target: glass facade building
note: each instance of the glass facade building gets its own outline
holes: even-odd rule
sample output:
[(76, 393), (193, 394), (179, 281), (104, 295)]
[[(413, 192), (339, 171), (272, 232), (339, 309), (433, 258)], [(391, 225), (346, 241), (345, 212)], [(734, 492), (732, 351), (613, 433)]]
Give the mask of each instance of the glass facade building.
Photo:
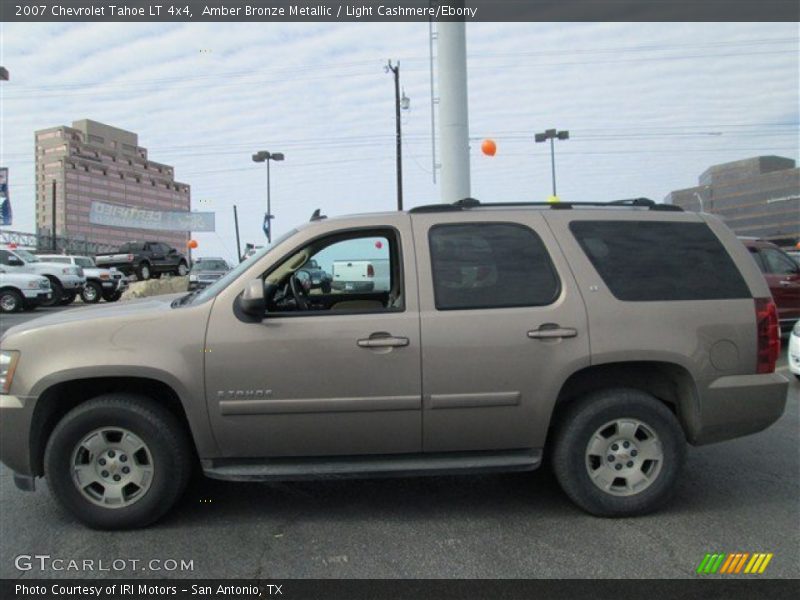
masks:
[(793, 159), (775, 156), (761, 156), (713, 166), (700, 175), (698, 186), (671, 192), (665, 199), (666, 203), (675, 204), (687, 210), (702, 211), (717, 215), (734, 231), (740, 236), (764, 239), (782, 246), (794, 246), (800, 239), (800, 170)]

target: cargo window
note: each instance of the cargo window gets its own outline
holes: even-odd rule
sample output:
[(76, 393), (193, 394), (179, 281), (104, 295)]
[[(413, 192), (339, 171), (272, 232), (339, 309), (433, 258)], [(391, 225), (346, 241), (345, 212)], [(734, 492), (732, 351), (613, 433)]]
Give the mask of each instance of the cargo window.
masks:
[(615, 298), (626, 301), (704, 300), (715, 299), (750, 298), (750, 292), (736, 266), (719, 240), (705, 223), (634, 221), (572, 221), (569, 228)]
[(431, 228), (429, 236), (436, 309), (442, 310), (502, 308), (546, 305), (552, 303), (559, 294), (560, 284), (546, 248), (537, 234), (526, 226), (510, 223), (470, 223), (466, 224), (439, 225)]

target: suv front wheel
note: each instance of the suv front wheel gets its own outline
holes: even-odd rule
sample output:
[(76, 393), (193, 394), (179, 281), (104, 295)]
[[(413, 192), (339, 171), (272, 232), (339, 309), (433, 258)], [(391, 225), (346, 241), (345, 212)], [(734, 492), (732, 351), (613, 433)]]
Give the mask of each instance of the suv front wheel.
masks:
[(577, 401), (561, 415), (556, 428), (552, 459), (555, 474), (563, 490), (579, 506), (593, 515), (609, 517), (642, 515), (655, 510), (668, 500), (674, 490), (685, 456), (685, 438), (675, 415), (658, 399), (640, 390), (619, 388), (592, 393)]
[(184, 429), (172, 413), (147, 397), (129, 394), (106, 394), (80, 405), (68, 413), (58, 424), (49, 439), (45, 453), (45, 473), (50, 489), (64, 508), (90, 527), (101, 529), (125, 529), (145, 526), (157, 520), (173, 506), (184, 490), (191, 471), (191, 455), (188, 438)]

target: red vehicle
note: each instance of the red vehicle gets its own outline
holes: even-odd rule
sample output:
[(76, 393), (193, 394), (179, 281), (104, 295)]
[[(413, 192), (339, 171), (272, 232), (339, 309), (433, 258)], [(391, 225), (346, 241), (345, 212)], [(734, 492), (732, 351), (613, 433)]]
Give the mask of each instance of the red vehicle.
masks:
[(750, 251), (757, 264), (764, 274), (778, 309), (781, 331), (789, 331), (800, 318), (800, 265), (787, 254), (775, 245), (767, 241), (752, 239), (742, 239), (742, 241)]

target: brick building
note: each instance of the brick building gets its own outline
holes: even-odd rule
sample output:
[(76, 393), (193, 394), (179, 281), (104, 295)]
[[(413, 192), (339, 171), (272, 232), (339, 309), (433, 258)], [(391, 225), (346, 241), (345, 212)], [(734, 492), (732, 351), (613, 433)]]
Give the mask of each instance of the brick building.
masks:
[(36, 221), (37, 233), (50, 235), (53, 227), (52, 184), (56, 181), (55, 228), (57, 237), (84, 240), (89, 243), (116, 246), (126, 241), (146, 239), (163, 242), (183, 250), (189, 237), (189, 232), (148, 230), (97, 225), (89, 222), (89, 215), (92, 202), (96, 201), (158, 211), (190, 211), (190, 185), (174, 181), (174, 167), (148, 160), (147, 149), (139, 146), (137, 134), (89, 120), (79, 120), (68, 126), (53, 127), (35, 132), (36, 174)]

